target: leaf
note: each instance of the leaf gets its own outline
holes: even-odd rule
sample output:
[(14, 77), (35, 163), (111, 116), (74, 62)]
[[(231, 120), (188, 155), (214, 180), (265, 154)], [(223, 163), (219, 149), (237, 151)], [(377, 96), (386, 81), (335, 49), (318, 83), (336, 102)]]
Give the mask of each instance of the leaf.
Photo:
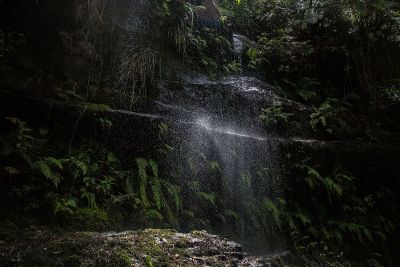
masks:
[(200, 198), (204, 200), (213, 206), (216, 204), (216, 195), (213, 193), (199, 192), (198, 191), (197, 196)]
[(5, 167), (3, 167), (3, 170), (10, 175), (13, 176), (20, 174), (20, 171), (17, 169), (13, 167), (9, 166)]
[(47, 128), (40, 128), (39, 131), (40, 135), (43, 136), (47, 135), (49, 131), (49, 129)]
[(148, 161), (142, 158), (137, 158), (136, 161), (138, 167), (139, 179), (139, 188), (140, 196), (144, 206), (147, 207), (149, 207), (149, 203), (146, 190), (147, 180), (147, 174), (146, 169), (148, 165)]
[(154, 200), (158, 210), (161, 210), (162, 203), (161, 202), (162, 194), (160, 182), (158, 178), (154, 177), (153, 178), (150, 183), (151, 184), (151, 188)]
[(42, 161), (39, 161), (34, 163), (34, 168), (38, 169), (46, 178), (50, 178), (51, 174), (51, 170), (49, 166), (48, 166), (46, 162)]
[(61, 161), (52, 157), (49, 157), (45, 159), (47, 160), (47, 161), (52, 163), (60, 169), (64, 169), (63, 168)]
[(309, 218), (303, 213), (302, 212), (300, 209), (296, 214), (293, 215), (298, 218), (303, 225), (311, 225), (311, 222)]
[(153, 175), (156, 177), (158, 177), (158, 165), (155, 161), (151, 160), (150, 159), (149, 164), (150, 165)]
[(298, 93), (300, 97), (301, 97), (306, 101), (312, 100), (311, 99), (316, 97), (317, 95), (314, 91), (306, 90), (300, 90)]
[[(88, 168), (86, 164), (85, 163), (85, 162), (78, 160), (73, 160), (74, 165), (79, 168), (83, 175), (86, 175), (88, 171)], [(77, 173), (79, 173), (78, 171), (75, 176), (77, 176)]]
[(77, 204), (75, 199), (73, 198), (62, 198), (54, 200), (53, 205), (54, 205), (53, 210), (54, 214), (58, 214), (60, 212), (66, 212), (70, 214), (73, 214), (73, 210), (72, 209), (77, 207)]
[(182, 205), (182, 203), (180, 195), (180, 187), (171, 184), (166, 181), (162, 180), (160, 181), (167, 190), (172, 199), (174, 200), (176, 211), (178, 211), (181, 209)]
[(271, 199), (267, 198), (265, 198), (263, 203), (267, 210), (271, 213), (275, 223), (277, 224), (280, 229), (281, 226), (280, 213), (277, 207), (273, 201)]
[(114, 163), (118, 161), (114, 154), (112, 153), (108, 153), (107, 157), (107, 161), (111, 163)]
[(58, 186), (63, 178), (59, 173), (53, 172), (51, 174), (50, 180), (51, 179), (55, 186), (55, 187), (59, 187)]
[(231, 217), (235, 219), (236, 220), (240, 219), (239, 218), (238, 212), (237, 214), (235, 211), (234, 211), (230, 209), (225, 209), (224, 212), (225, 217)]
[(147, 220), (158, 222), (162, 222), (164, 218), (161, 213), (156, 210), (152, 209), (150, 209), (145, 211), (145, 216)]
[(290, 216), (288, 226), (289, 224), (289, 228), (292, 230), (296, 230), (297, 232), (297, 228), (293, 220), (292, 216)]
[(209, 162), (209, 169), (212, 171), (221, 171), (221, 169), (220, 164), (216, 161), (213, 161)]
[(85, 109), (92, 112), (103, 112), (110, 111), (111, 109), (108, 105), (104, 104), (92, 103), (86, 103), (83, 105), (84, 109)]
[(84, 191), (83, 192), (81, 196), (81, 198), (85, 198), (87, 201), (89, 207), (93, 208), (97, 208), (96, 199), (96, 198), (95, 194), (90, 192)]

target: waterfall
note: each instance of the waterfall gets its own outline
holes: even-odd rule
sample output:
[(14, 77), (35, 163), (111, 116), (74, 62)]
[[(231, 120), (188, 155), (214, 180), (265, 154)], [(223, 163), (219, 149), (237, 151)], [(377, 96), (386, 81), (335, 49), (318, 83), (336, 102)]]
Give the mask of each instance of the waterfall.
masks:
[[(172, 163), (180, 162), (181, 176), (186, 177), (182, 183), (187, 179), (199, 182), (207, 192), (217, 192), (222, 199), (220, 204), (227, 215), (237, 216), (234, 229), (223, 224), (215, 225), (219, 232), (239, 241), (248, 249), (262, 253), (270, 253), (282, 251), (284, 247), (284, 241), (273, 227), (273, 220), (264, 205), (268, 198), (275, 200), (283, 195), (283, 188), (281, 176), (281, 154), (279, 148), (279, 142), (272, 133), (266, 132), (259, 118), (261, 109), (286, 100), (279, 97), (272, 86), (257, 79), (242, 74), (234, 75), (211, 81), (203, 75), (192, 73), (181, 74), (184, 88), (180, 91), (163, 90), (156, 104), (154, 112), (175, 122), (171, 128), (175, 146), (183, 147), (168, 160)], [(243, 51), (243, 43), (238, 35), (234, 35), (235, 50), (239, 59)], [(212, 165), (218, 174), (213, 174), (210, 168), (201, 168), (203, 162)]]
[[(220, 218), (210, 218), (207, 224), (200, 223), (192, 227), (199, 229), (211, 224), (211, 230), (237, 240), (250, 250), (266, 254), (284, 250), (284, 242), (273, 225), (273, 219), (268, 212), (268, 208), (265, 204), (269, 199), (274, 200), (282, 196), (283, 188), (281, 180), (281, 158), (278, 141), (271, 132), (266, 132), (259, 118), (262, 108), (284, 101), (276, 92), (274, 87), (254, 77), (248, 76), (242, 72), (212, 81), (200, 73), (180, 73), (182, 84), (182, 90), (161, 89), (160, 94), (148, 114), (140, 114), (127, 111), (115, 111), (122, 114), (152, 119), (168, 124), (170, 133), (164, 142), (174, 149), (162, 159), (180, 187), (196, 186), (209, 201), (214, 203), (212, 209), (218, 211)], [(137, 90), (133, 71), (137, 71), (137, 65), (130, 66), (137, 50), (143, 50), (142, 38), (144, 33), (150, 26), (143, 15), (147, 7), (142, 3), (133, 4), (131, 0), (122, 11), (126, 18), (117, 23), (124, 33), (118, 42), (115, 69), (117, 86), (131, 91), (131, 104), (121, 109), (131, 110), (133, 100)], [(233, 34), (233, 44), (237, 59), (241, 63), (246, 41), (245, 37)], [(195, 195), (184, 197), (195, 203)]]

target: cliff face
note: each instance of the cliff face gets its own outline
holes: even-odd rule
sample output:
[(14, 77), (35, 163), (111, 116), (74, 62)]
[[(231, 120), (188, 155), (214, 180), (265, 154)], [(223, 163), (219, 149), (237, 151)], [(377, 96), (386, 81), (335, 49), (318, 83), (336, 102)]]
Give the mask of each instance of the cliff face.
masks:
[(150, 14), (150, 5), (147, 0), (136, 3), (126, 0), (121, 1), (107, 0), (47, 0), (33, 1), (25, 0), (21, 1), (3, 0), (0, 4), (0, 29), (4, 34), (5, 45), (11, 47), (1, 64), (0, 87), (24, 93), (35, 91), (46, 91), (50, 87), (67, 87), (72, 88), (89, 83), (99, 83), (108, 84), (114, 79), (113, 73), (120, 64), (120, 55), (129, 50), (130, 55), (135, 53), (140, 44), (144, 34), (148, 32), (151, 23), (148, 18)]

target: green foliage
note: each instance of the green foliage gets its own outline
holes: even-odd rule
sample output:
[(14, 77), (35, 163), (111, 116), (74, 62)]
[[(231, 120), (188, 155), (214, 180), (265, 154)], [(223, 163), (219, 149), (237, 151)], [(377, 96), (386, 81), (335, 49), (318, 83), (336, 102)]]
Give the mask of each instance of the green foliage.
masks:
[(396, 82), (391, 85), (386, 87), (382, 87), (381, 89), (382, 93), (382, 96), (388, 99), (392, 103), (399, 103), (400, 101), (400, 84), (399, 84)]
[(5, 157), (14, 155), (25, 161), (28, 165), (32, 166), (32, 156), (30, 151), (35, 144), (34, 139), (32, 135), (32, 129), (29, 128), (26, 123), (16, 118), (12, 117), (9, 117), (5, 119), (10, 121), (14, 127), (12, 131), (9, 135), (4, 138), (0, 138), (2, 145), (2, 153)]
[[(399, 220), (398, 198), (390, 190), (383, 188), (364, 189), (360, 180), (340, 170), (326, 171), (323, 166), (305, 165), (297, 166), (289, 183), (291, 194), (284, 199), (277, 192), (269, 193), (275, 187), (258, 182), (276, 178), (270, 173), (256, 173), (252, 170), (244, 170), (233, 177), (224, 177), (228, 171), (217, 159), (198, 153), (183, 163), (163, 163), (133, 155), (116, 155), (92, 138), (71, 149), (71, 153), (50, 151), (52, 131), (32, 128), (17, 118), (7, 118), (12, 130), (1, 137), (1, 169), (0, 194), (4, 203), (12, 203), (22, 212), (34, 210), (46, 216), (94, 224), (108, 221), (109, 211), (118, 208), (139, 226), (164, 227), (207, 228), (219, 226), (224, 230), (245, 234), (285, 233), (292, 238), (293, 248), (308, 266), (341, 266), (343, 256), (361, 259), (372, 266), (379, 266), (387, 240), (398, 232)], [(147, 90), (155, 74), (160, 57), (172, 51), (195, 69), (207, 72), (212, 79), (221, 74), (242, 72), (242, 67), (235, 57), (227, 26), (232, 24), (232, 29), (250, 37), (257, 44), (246, 50), (247, 66), (268, 80), (275, 81), (286, 94), (310, 106), (309, 125), (315, 133), (328, 132), (333, 138), (336, 133), (358, 127), (367, 115), (371, 120), (366, 124), (380, 124), (383, 128), (398, 131), (396, 107), (399, 102), (399, 6), (389, 1), (334, 1), (328, 0), (303, 2), (288, 0), (225, 0), (220, 3), (223, 8), (223, 32), (199, 28), (194, 25), (193, 17), (198, 7), (184, 0), (156, 0), (154, 4), (154, 27), (163, 42), (155, 42), (137, 53), (122, 66), (121, 82), (132, 85), (130, 110), (137, 99), (136, 94), (147, 97)], [(25, 42), (21, 34), (0, 32), (0, 68), (16, 55), (16, 48)], [(261, 119), (269, 127), (287, 123), (293, 115), (280, 106), (273, 106), (262, 110)], [(54, 88), (57, 98), (70, 102), (81, 99), (74, 88)], [(96, 103), (84, 103), (81, 108), (96, 114), (111, 111), (108, 105)], [(178, 148), (165, 144), (158, 150), (163, 156), (181, 152)], [(94, 122), (102, 128), (112, 128), (112, 122), (105, 117), (97, 117)], [(160, 140), (168, 134), (168, 126), (162, 123), (157, 126)], [(235, 183), (235, 191), (225, 190), (226, 182)], [(145, 257), (146, 266), (153, 266), (151, 257)], [(121, 262), (130, 263), (126, 255), (122, 255)], [(240, 204), (231, 206), (222, 203), (230, 201)], [(61, 137), (56, 137), (56, 142), (62, 143)], [(163, 43), (161, 49), (156, 43)]]
[[(61, 217), (67, 217), (66, 221), (75, 221), (79, 218), (86, 216), (84, 211), (90, 211), (87, 217), (101, 219), (96, 214), (100, 215), (101, 210), (117, 204), (124, 205), (132, 212), (145, 215), (142, 220), (157, 223), (153, 226), (166, 224), (172, 227), (178, 227), (177, 214), (181, 211), (182, 204), (179, 187), (160, 177), (159, 165), (153, 160), (148, 161), (142, 158), (137, 158), (131, 169), (125, 170), (121, 168), (121, 164), (116, 155), (109, 151), (102, 145), (93, 141), (72, 150), (69, 155), (61, 150), (49, 155), (50, 135), (47, 140), (43, 137), (52, 134), (42, 128), (36, 131), (28, 127), (26, 123), (16, 118), (7, 118), (12, 127), (10, 132), (1, 138), (0, 168), (6, 172), (7, 176), (1, 181), (4, 201), (16, 201), (18, 207), (28, 206), (30, 210), (45, 211), (50, 207), (54, 218)], [(105, 108), (96, 106), (95, 110), (103, 110)], [(29, 204), (23, 203), (30, 199)]]
[[(240, 64), (235, 61), (232, 44), (227, 33), (223, 31), (217, 31), (212, 29), (208, 29), (196, 24), (196, 15), (198, 11), (205, 8), (201, 6), (197, 6), (190, 1), (183, 0), (175, 1), (168, 1), (158, 0), (158, 6), (155, 10), (155, 20), (160, 24), (156, 31), (160, 31), (163, 43), (167, 40), (167, 43), (184, 62), (194, 69), (205, 72), (213, 79), (216, 75), (234, 73), (240, 71)], [(220, 21), (224, 24), (224, 20)]]
[(272, 107), (262, 109), (262, 114), (260, 117), (266, 125), (267, 126), (275, 126), (280, 123), (287, 123), (289, 119), (294, 114), (284, 112), (282, 107), (278, 106), (270, 106)]
[(240, 63), (236, 61), (234, 61), (225, 65), (223, 65), (223, 69), (226, 75), (227, 74), (237, 73), (241, 71), (241, 67), (242, 68)]
[(257, 49), (253, 47), (250, 47), (246, 52), (246, 57), (247, 55), (248, 62), (247, 66), (252, 69), (255, 69), (260, 66), (261, 62), (262, 62), (262, 58), (260, 55), (260, 51)]
[(346, 116), (353, 106), (351, 103), (345, 100), (340, 101), (337, 99), (331, 98), (327, 98), (315, 111), (315, 112), (310, 115), (310, 125), (313, 130), (316, 131), (318, 126), (322, 126), (328, 133), (332, 133), (335, 129), (340, 128), (350, 128), (346, 121)]
[(153, 263), (151, 256), (147, 255), (149, 256), (146, 256), (145, 261), (146, 267), (153, 267), (154, 266)]
[[(286, 96), (299, 100), (316, 109), (310, 123), (314, 131), (322, 130), (334, 137), (349, 134), (369, 138), (371, 132), (397, 131), (399, 127), (396, 116), (392, 113), (394, 105), (398, 104), (397, 92), (400, 69), (399, 36), (400, 30), (399, 5), (393, 1), (333, 1), (329, 0), (304, 2), (279, 0), (273, 1), (247, 0), (225, 0), (220, 3), (227, 21), (232, 24), (235, 31), (247, 36), (258, 44), (246, 52), (250, 67), (259, 71), (264, 78), (279, 85)], [(341, 99), (350, 93), (361, 97), (355, 108), (346, 106), (341, 100), (331, 101), (333, 99)]]
[(188, 36), (188, 54), (190, 54), (189, 60), (195, 68), (200, 63), (201, 70), (206, 71), (211, 76), (221, 73), (229, 74), (241, 71), (241, 66), (239, 62), (235, 61), (232, 44), (227, 38), (227, 37), (218, 32), (193, 29), (191, 33)]
[(54, 206), (53, 210), (54, 214), (57, 214), (63, 212), (68, 213), (72, 215), (75, 208), (77, 208), (77, 201), (72, 198), (59, 198), (54, 200)]
[(95, 103), (85, 103), (84, 105), (83, 103), (83, 108), (91, 112), (99, 112), (99, 113), (103, 112), (110, 111), (111, 108), (108, 105)]
[[(291, 185), (298, 192), (295, 198), (289, 197), (285, 200), (265, 200), (265, 206), (273, 218), (277, 227), (289, 232), (293, 242), (293, 248), (304, 262), (314, 265), (319, 263), (342, 264), (347, 260), (341, 259), (343, 254), (348, 259), (357, 255), (364, 255), (368, 260), (369, 256), (376, 262), (382, 260), (373, 256), (382, 252), (381, 246), (389, 235), (394, 234), (396, 227), (386, 227), (381, 224), (383, 220), (397, 226), (400, 219), (397, 204), (391, 205), (395, 213), (387, 213), (383, 210), (376, 210), (382, 205), (386, 205), (386, 200), (382, 202), (379, 196), (384, 192), (388, 193), (387, 189), (379, 189), (371, 194), (363, 195), (357, 187), (357, 179), (352, 176), (336, 171), (326, 176), (322, 175), (317, 169), (307, 165), (301, 165), (296, 173), (303, 172), (304, 176), (298, 179)], [(346, 244), (360, 248), (359, 251), (347, 250)]]
[[(176, 217), (178, 212), (180, 211), (181, 203), (179, 192), (179, 187), (171, 184), (167, 181), (159, 177), (159, 173), (158, 164), (153, 160), (148, 161), (142, 158), (137, 158), (136, 163), (138, 167), (138, 185), (141, 202), (146, 209), (150, 209), (150, 211), (146, 211), (147, 215), (146, 216), (153, 219), (155, 218), (159, 220), (164, 217), (165, 217), (171, 226), (177, 226), (177, 221)], [(174, 210), (170, 209), (173, 204)]]
[(306, 77), (302, 77), (300, 80), (294, 83), (287, 80), (284, 81), (293, 88), (291, 89), (296, 92), (295, 94), (299, 96), (302, 100), (308, 103), (311, 103), (318, 98), (317, 89), (317, 88), (320, 84), (317, 80), (312, 78)]

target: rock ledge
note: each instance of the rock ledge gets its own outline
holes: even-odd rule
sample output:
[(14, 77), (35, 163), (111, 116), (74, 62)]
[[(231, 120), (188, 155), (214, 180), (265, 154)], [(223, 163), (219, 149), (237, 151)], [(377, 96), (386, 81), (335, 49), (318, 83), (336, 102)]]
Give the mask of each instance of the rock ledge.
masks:
[(204, 231), (195, 231), (185, 234), (172, 230), (147, 229), (142, 231), (112, 232), (108, 233), (80, 232), (57, 234), (47, 231), (36, 230), (24, 235), (23, 240), (9, 241), (0, 241), (0, 266), (7, 266), (122, 266), (145, 266), (149, 267), (162, 266), (262, 266), (280, 267), (284, 265), (278, 257), (260, 257), (250, 256), (244, 252), (239, 244), (208, 233)]

